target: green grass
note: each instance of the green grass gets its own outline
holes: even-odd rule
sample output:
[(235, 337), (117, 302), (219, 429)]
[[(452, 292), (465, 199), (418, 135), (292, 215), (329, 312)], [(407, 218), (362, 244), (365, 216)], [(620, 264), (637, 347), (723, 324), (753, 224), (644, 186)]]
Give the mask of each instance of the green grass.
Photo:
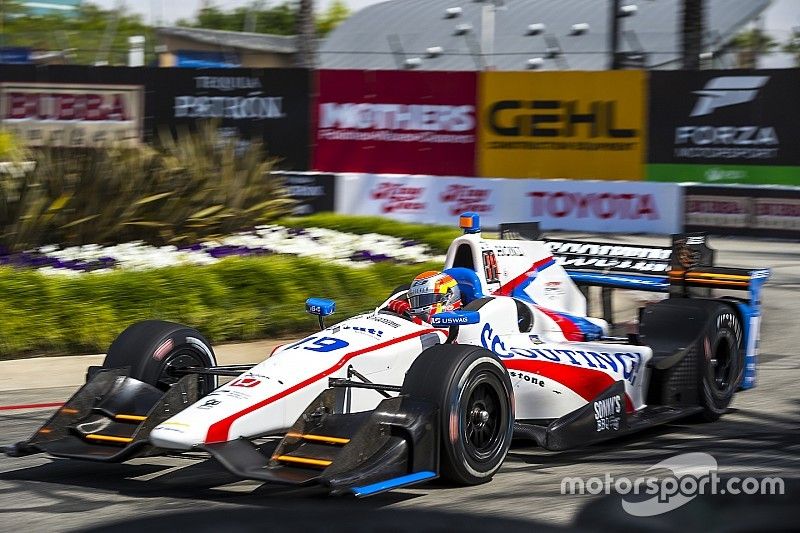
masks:
[(415, 240), (429, 246), (435, 253), (444, 254), (452, 241), (462, 233), (457, 226), (434, 226), (419, 224), (403, 223), (379, 217), (369, 217), (345, 215), (330, 213), (321, 213), (301, 218), (287, 218), (279, 220), (275, 223), (289, 227), (317, 227), (357, 234), (375, 233)]
[(424, 270), (442, 268), (437, 264), (406, 265), (378, 264), (361, 269), (334, 265), (322, 260), (289, 256), (269, 256), (257, 258), (231, 258), (209, 266), (183, 266), (137, 272), (124, 271), (68, 277), (50, 276), (28, 271), (0, 267), (0, 359), (35, 354), (103, 353), (113, 339), (127, 326), (137, 321), (155, 318), (180, 322), (197, 328), (215, 343), (271, 337), (312, 330), (317, 322), (303, 311), (306, 297), (315, 296), (334, 298), (337, 303), (336, 321), (366, 310), (381, 303), (397, 285), (405, 283)]

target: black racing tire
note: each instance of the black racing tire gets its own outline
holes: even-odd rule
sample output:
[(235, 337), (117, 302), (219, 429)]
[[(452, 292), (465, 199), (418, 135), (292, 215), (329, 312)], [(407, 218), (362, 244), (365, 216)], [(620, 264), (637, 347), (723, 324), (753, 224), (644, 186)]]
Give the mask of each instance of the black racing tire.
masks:
[[(215, 355), (209, 342), (196, 330), (177, 323), (155, 320), (150, 320), (133, 324), (123, 331), (113, 342), (109, 348), (102, 367), (106, 369), (126, 367), (130, 369), (129, 376), (165, 391), (182, 377), (171, 372), (175, 368), (200, 367), (208, 368), (216, 365)], [(216, 376), (199, 376), (199, 396), (204, 396), (217, 387)]]
[(434, 402), (440, 409), (440, 474), (442, 478), (460, 485), (475, 485), (489, 481), (502, 465), (512, 440), (514, 416), (513, 390), (509, 375), (498, 357), (490, 351), (479, 347), (464, 345), (436, 345), (422, 352), (407, 372), (403, 383), (402, 394)]
[(698, 420), (709, 422), (718, 420), (727, 409), (743, 378), (745, 352), (742, 340), (742, 328), (739, 316), (730, 305), (720, 303), (711, 310), (710, 319), (698, 350), (700, 357), (699, 392), (700, 404), (703, 410), (698, 416)]

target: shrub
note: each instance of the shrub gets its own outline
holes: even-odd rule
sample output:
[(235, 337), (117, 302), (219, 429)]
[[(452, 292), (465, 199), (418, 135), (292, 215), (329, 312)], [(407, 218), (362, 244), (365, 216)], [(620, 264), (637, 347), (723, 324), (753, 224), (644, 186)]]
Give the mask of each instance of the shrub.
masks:
[(126, 327), (136, 321), (155, 318), (176, 321), (196, 327), (215, 343), (286, 335), (313, 330), (316, 321), (304, 312), (304, 300), (311, 296), (329, 297), (337, 301), (336, 321), (365, 311), (381, 303), (398, 284), (406, 283), (421, 271), (440, 268), (437, 264), (407, 265), (379, 264), (364, 268), (351, 268), (313, 259), (290, 256), (270, 256), (253, 258), (231, 258), (209, 266), (184, 266), (145, 271), (116, 271), (71, 277), (49, 276), (35, 272), (0, 268), (0, 352), (0, 359), (32, 353), (97, 353), (105, 351), (112, 340)]

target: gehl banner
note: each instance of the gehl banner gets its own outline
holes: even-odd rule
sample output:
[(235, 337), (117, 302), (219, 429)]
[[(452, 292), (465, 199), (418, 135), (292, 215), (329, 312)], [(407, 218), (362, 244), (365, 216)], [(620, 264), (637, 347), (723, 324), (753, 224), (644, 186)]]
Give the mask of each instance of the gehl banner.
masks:
[(489, 177), (536, 177), (582, 179), (641, 179), (645, 139), (645, 74), (640, 71), (615, 72), (491, 72), (481, 75), (479, 92), (480, 124), (478, 160), (479, 175)]

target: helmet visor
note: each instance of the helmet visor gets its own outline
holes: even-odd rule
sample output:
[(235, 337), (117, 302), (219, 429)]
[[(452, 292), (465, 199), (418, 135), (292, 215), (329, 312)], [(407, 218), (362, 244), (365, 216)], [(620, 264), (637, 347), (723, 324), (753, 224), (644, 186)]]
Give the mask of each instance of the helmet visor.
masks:
[(411, 296), (407, 297), (412, 310), (419, 310), (426, 309), (443, 300), (444, 294), (424, 293)]

